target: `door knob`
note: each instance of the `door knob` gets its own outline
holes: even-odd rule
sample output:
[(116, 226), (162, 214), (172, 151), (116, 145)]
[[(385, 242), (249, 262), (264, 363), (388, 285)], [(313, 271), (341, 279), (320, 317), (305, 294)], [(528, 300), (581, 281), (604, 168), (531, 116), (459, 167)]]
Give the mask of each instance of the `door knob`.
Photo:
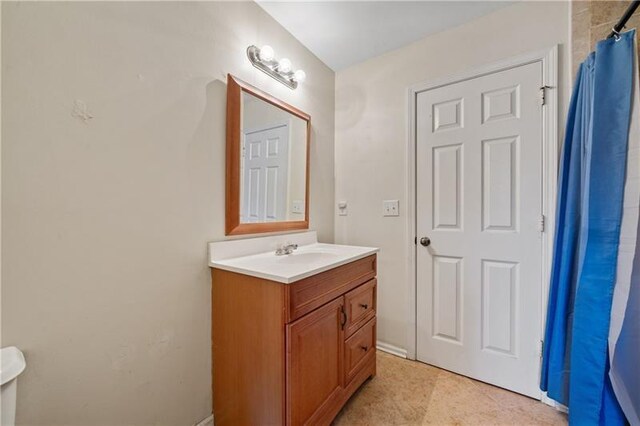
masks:
[(431, 244), (431, 240), (427, 237), (421, 237), (420, 239), (420, 243), (421, 245), (426, 247), (430, 245)]

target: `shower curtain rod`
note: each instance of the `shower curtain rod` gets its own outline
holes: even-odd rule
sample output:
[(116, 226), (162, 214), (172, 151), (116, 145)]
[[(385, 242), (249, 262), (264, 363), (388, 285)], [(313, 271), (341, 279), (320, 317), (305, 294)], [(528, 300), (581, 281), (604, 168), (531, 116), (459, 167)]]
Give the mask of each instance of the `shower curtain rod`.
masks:
[(640, 0), (633, 0), (630, 4), (625, 12), (620, 19), (614, 26), (611, 33), (606, 38), (610, 38), (614, 37), (620, 33), (624, 28), (627, 22), (631, 17), (640, 5)]

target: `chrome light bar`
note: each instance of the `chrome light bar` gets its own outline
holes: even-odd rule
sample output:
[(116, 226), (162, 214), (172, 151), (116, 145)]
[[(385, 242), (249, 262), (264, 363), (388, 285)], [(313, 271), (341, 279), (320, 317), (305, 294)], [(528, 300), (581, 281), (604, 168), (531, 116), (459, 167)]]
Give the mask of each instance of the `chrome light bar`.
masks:
[(273, 48), (264, 45), (261, 49), (254, 45), (247, 47), (247, 55), (252, 65), (288, 87), (295, 90), (301, 82), (306, 78), (306, 74), (301, 70), (292, 71), (291, 62), (287, 59), (283, 57), (280, 61), (274, 60)]

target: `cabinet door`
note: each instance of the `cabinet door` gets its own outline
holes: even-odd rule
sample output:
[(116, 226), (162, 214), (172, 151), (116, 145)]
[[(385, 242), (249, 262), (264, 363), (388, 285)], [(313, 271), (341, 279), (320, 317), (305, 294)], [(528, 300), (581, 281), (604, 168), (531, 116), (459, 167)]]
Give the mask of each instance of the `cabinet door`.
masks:
[(290, 425), (315, 424), (330, 420), (340, 407), (344, 391), (343, 354), (344, 333), (342, 328), (344, 316), (343, 298), (340, 297), (297, 320), (287, 326), (287, 420)]

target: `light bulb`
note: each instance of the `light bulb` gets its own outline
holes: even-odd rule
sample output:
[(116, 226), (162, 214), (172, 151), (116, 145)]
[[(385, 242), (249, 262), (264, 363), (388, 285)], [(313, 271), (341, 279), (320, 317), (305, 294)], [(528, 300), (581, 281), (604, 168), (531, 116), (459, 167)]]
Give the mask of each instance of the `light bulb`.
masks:
[(290, 60), (286, 58), (283, 58), (279, 61), (278, 66), (278, 71), (280, 71), (284, 73), (287, 73), (291, 71), (292, 65)]
[(268, 45), (263, 45), (259, 52), (259, 58), (264, 61), (269, 61), (273, 60), (274, 56), (274, 51), (272, 47)]
[(304, 82), (306, 78), (306, 74), (303, 70), (299, 69), (300, 70), (296, 70), (294, 74), (294, 80), (300, 83)]

